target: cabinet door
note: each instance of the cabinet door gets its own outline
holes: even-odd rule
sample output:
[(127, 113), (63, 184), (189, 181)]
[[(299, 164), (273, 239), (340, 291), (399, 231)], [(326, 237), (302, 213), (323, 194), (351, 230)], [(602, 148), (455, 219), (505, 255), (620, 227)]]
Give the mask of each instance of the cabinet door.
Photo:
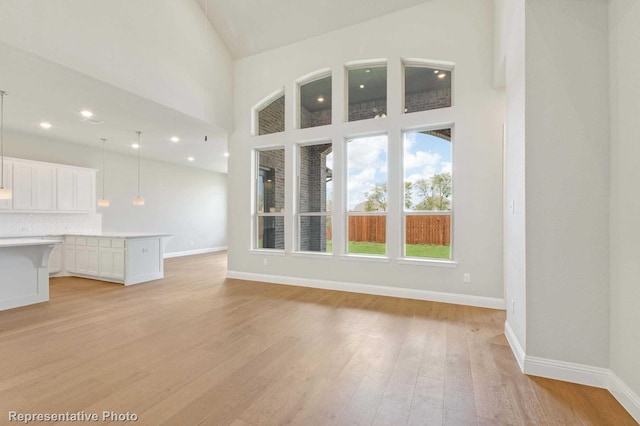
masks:
[(111, 278), (113, 275), (113, 271), (114, 267), (113, 262), (113, 251), (110, 249), (103, 248), (99, 249), (99, 262), (100, 270), (99, 275), (102, 277)]
[(81, 211), (92, 211), (94, 208), (94, 173), (87, 171), (77, 171), (76, 174), (76, 210)]
[(76, 272), (76, 249), (75, 245), (65, 245), (64, 250), (64, 259), (65, 269), (69, 272)]
[(34, 209), (35, 202), (35, 196), (34, 192), (35, 186), (34, 171), (34, 167), (30, 164), (15, 162), (13, 166), (13, 206), (15, 210), (30, 210)]
[(75, 210), (75, 171), (71, 169), (59, 168), (56, 170), (57, 175), (56, 192), (57, 210), (66, 211), (71, 211)]
[(125, 251), (122, 249), (113, 249), (113, 273), (112, 278), (120, 280), (124, 280), (125, 276)]
[(86, 273), (89, 275), (99, 276), (99, 249), (92, 247), (87, 249), (88, 255), (88, 268)]
[[(3, 185), (5, 189), (13, 189), (13, 163), (9, 161), (4, 161), (4, 185)], [(13, 207), (13, 198), (9, 200), (0, 200), (0, 210), (11, 210)]]
[(75, 272), (82, 274), (88, 274), (89, 266), (89, 258), (88, 247), (78, 247), (77, 245), (76, 249), (75, 264), (76, 262)]
[(33, 208), (37, 210), (46, 210), (51, 211), (56, 210), (56, 170), (53, 166), (33, 166), (33, 179), (34, 203)]
[(62, 271), (63, 255), (63, 245), (56, 245), (52, 251), (49, 258), (49, 274), (57, 273)]

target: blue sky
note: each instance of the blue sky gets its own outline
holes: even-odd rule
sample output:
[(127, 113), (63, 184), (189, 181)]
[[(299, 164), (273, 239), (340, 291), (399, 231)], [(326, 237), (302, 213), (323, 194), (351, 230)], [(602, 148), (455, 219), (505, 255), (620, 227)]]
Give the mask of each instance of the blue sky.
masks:
[[(366, 200), (365, 193), (372, 191), (376, 183), (387, 183), (387, 139), (386, 135), (352, 139), (348, 145), (348, 209), (352, 210), (359, 204)], [(403, 159), (405, 167), (403, 174), (404, 180), (414, 182), (420, 179), (427, 179), (435, 174), (446, 172), (451, 172), (451, 143), (441, 138), (416, 132), (404, 134), (404, 155)], [(417, 197), (415, 195), (412, 200), (416, 201)]]

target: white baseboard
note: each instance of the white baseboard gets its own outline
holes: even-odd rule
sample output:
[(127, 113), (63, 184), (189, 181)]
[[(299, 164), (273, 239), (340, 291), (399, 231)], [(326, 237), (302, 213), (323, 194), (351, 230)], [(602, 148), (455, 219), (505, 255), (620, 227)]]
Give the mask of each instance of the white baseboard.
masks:
[(579, 384), (601, 388), (608, 388), (610, 370), (606, 368), (596, 367), (580, 364), (525, 355), (524, 362), (524, 373), (530, 375), (554, 379)]
[(640, 422), (640, 396), (634, 392), (612, 371), (610, 371), (609, 381), (609, 385), (608, 389), (612, 394), (639, 424)]
[(504, 310), (505, 306), (504, 299), (423, 290), (365, 284), (321, 280), (283, 276), (269, 275), (231, 271), (227, 271), (227, 278), (266, 282), (276, 284), (280, 284), (350, 292), (395, 297), (439, 302)]
[(587, 365), (548, 359), (526, 355), (508, 322), (505, 322), (505, 335), (511, 347), (513, 353), (524, 374), (542, 377), (590, 386), (607, 389), (639, 424), (640, 422), (640, 397), (619, 378), (614, 372), (607, 368), (597, 367)]
[(508, 321), (505, 321), (505, 335), (513, 353), (519, 366), (521, 371), (524, 373), (525, 367), (524, 363), (525, 357), (525, 352), (515, 334)]
[(227, 250), (227, 246), (220, 246), (222, 247), (217, 247), (201, 249), (173, 252), (168, 253), (164, 253), (164, 258), (170, 258), (186, 256), (208, 253), (223, 251)]

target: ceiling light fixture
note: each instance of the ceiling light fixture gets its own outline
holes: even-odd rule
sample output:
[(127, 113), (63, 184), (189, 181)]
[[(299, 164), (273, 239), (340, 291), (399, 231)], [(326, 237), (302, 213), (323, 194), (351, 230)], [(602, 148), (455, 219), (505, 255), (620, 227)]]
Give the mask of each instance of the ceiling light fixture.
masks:
[(360, 84), (359, 86), (361, 89), (365, 87), (365, 85), (364, 84)]
[(365, 72), (365, 73), (369, 73), (372, 71), (370, 69), (366, 69)]
[(175, 136), (173, 136), (172, 138), (171, 136), (171, 141), (175, 143), (179, 142), (180, 140), (181, 139)]
[(110, 204), (109, 200), (105, 198), (105, 177), (106, 173), (105, 160), (105, 145), (106, 139), (101, 137), (102, 145), (102, 161), (103, 165), (102, 166), (102, 197), (97, 201), (97, 205), (101, 207), (108, 207)]
[(439, 77), (437, 78), (442, 79), (446, 77), (446, 74), (444, 73), (442, 73), (437, 76)]
[(88, 110), (84, 110), (80, 112), (83, 117), (88, 118), (92, 117), (93, 115), (94, 114), (90, 111)]
[(46, 122), (41, 122), (40, 125), (43, 129), (48, 129), (52, 127), (52, 125), (50, 123)]
[(145, 202), (144, 198), (140, 197), (140, 143), (140, 139), (141, 131), (136, 131), (138, 140), (137, 146), (138, 144), (137, 161), (138, 165), (137, 192), (137, 197), (133, 199), (133, 205), (136, 206), (142, 206), (146, 203)]
[(324, 100), (325, 100), (323, 96), (319, 96), (317, 99), (318, 102), (324, 102)]
[(231, 155), (227, 152), (225, 152), (224, 155), (225, 157), (229, 157)]
[(191, 162), (192, 162), (196, 159), (193, 157), (188, 157), (187, 160)]
[(439, 70), (434, 70), (434, 73), (437, 74), (439, 73)]
[(140, 145), (138, 143), (134, 143), (130, 146), (134, 149), (139, 149)]
[(4, 91), (0, 90), (0, 200), (8, 200), (12, 199), (12, 190), (4, 187), (4, 97), (7, 93)]

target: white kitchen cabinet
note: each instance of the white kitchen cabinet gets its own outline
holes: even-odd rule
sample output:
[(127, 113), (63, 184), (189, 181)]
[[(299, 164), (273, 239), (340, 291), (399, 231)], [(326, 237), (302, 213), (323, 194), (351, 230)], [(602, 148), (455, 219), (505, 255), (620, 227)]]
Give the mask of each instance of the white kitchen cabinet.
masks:
[(164, 234), (135, 234), (135, 236), (96, 236), (70, 235), (65, 237), (64, 261), (67, 275), (73, 275), (84, 276), (101, 280), (117, 282), (127, 285), (135, 284), (157, 279), (164, 278), (164, 246), (163, 239), (170, 235)]
[(0, 212), (95, 212), (95, 176), (96, 170), (71, 166), (27, 160), (15, 159), (5, 159), (5, 188), (13, 190), (13, 198), (9, 200), (0, 200)]
[[(13, 189), (13, 171), (12, 173), (13, 167), (13, 162), (9, 161), (5, 159), (4, 164), (3, 170), (4, 180), (4, 188), (9, 189)], [(8, 200), (0, 200), (0, 211), (12, 210), (13, 206), (13, 198)]]
[(94, 211), (95, 185), (95, 171), (91, 170), (80, 170), (76, 169), (59, 167), (57, 170), (57, 211), (67, 211), (90, 212)]
[[(56, 274), (62, 272), (64, 268), (63, 265), (64, 249), (63, 244), (59, 244), (54, 247), (50, 255), (49, 260), (49, 275)], [(52, 239), (58, 239), (57, 237)]]
[(13, 209), (21, 211), (51, 211), (56, 209), (56, 171), (55, 167), (36, 163), (15, 161), (13, 164)]

